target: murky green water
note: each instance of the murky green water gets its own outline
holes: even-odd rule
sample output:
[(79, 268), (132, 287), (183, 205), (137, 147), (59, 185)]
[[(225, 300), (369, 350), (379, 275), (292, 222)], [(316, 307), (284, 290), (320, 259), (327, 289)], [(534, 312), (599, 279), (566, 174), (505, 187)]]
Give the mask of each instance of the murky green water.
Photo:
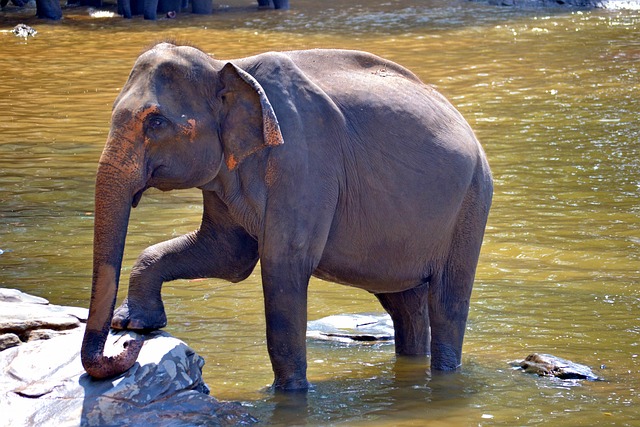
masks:
[[(250, 0), (233, 0), (211, 17), (180, 15), (178, 19), (153, 22), (92, 19), (85, 9), (66, 10), (64, 21), (51, 24), (27, 18), (31, 14), (0, 13), (0, 31), (26, 20), (40, 32), (26, 42), (4, 31), (0, 37), (0, 286), (20, 288), (60, 304), (88, 306), (90, 282), (94, 172), (108, 131), (111, 106), (141, 48), (166, 36), (190, 41), (219, 58), (238, 57), (272, 49), (335, 47), (369, 50), (406, 65), (451, 98), (474, 127), (487, 152), (496, 180), (494, 203), (476, 279), (461, 374), (429, 377), (424, 368), (395, 362), (392, 345), (354, 347), (309, 343), (309, 376), (315, 387), (304, 400), (284, 400), (263, 390), (273, 380), (266, 350), (259, 272), (237, 286), (216, 280), (171, 282), (163, 287), (170, 332), (186, 341), (206, 359), (205, 376), (216, 398), (244, 401), (265, 423), (324, 425), (543, 425), (638, 425), (640, 418), (640, 177), (640, 11), (519, 11), (464, 2), (392, 0), (386, 2), (293, 0), (290, 12), (257, 12)], [(132, 215), (122, 283), (126, 285), (128, 272), (137, 254), (147, 245), (196, 229), (201, 213), (199, 193), (192, 191), (165, 193), (150, 191)], [(559, 383), (511, 371), (507, 362), (535, 351), (550, 353), (590, 365), (608, 381), (578, 384)], [(310, 290), (309, 319), (345, 312), (381, 311), (376, 299), (365, 292), (314, 280)]]

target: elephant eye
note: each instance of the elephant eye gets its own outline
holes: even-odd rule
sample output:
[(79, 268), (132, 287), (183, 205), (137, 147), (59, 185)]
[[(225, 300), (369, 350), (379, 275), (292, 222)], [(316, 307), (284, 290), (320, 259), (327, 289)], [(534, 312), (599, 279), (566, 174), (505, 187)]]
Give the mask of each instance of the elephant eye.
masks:
[(157, 115), (156, 115), (149, 117), (147, 120), (147, 125), (149, 129), (156, 130), (163, 128), (167, 123), (167, 119), (165, 117)]

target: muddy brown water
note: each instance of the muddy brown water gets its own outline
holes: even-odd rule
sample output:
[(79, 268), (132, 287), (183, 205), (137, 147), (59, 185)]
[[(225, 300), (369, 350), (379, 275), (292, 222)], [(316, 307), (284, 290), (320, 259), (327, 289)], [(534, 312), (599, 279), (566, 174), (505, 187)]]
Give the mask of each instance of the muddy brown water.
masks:
[[(265, 390), (273, 378), (266, 350), (259, 270), (239, 285), (213, 280), (172, 282), (163, 286), (170, 332), (187, 342), (206, 359), (204, 375), (216, 398), (242, 401), (263, 423), (285, 425), (548, 425), (638, 425), (640, 418), (640, 144), (640, 11), (518, 10), (465, 2), (391, 0), (384, 2), (294, 0), (289, 12), (258, 12), (250, 0), (220, 4), (212, 16), (179, 15), (177, 19), (153, 21), (91, 18), (86, 8), (66, 9), (64, 21), (51, 24), (30, 18), (32, 12), (0, 11), (0, 286), (15, 287), (61, 304), (87, 306), (90, 292), (93, 184), (97, 161), (108, 132), (111, 106), (140, 50), (154, 41), (168, 37), (192, 42), (219, 58), (240, 57), (268, 50), (327, 47), (368, 50), (405, 65), (446, 94), (468, 119), (486, 149), (495, 177), (495, 197), (475, 283), (461, 374), (427, 376), (424, 365), (396, 362), (392, 345), (354, 346), (308, 343), (309, 377), (316, 387), (303, 399), (286, 400)], [(143, 247), (196, 229), (202, 212), (198, 191), (163, 192), (149, 191), (131, 217), (120, 295), (124, 297), (131, 264)], [(512, 371), (507, 362), (534, 352), (549, 353), (589, 365), (607, 381), (574, 383), (553, 381)], [(313, 279), (310, 288), (309, 319), (332, 314), (382, 311), (373, 295)], [(5, 31), (24, 21), (37, 28), (38, 36), (24, 41)]]

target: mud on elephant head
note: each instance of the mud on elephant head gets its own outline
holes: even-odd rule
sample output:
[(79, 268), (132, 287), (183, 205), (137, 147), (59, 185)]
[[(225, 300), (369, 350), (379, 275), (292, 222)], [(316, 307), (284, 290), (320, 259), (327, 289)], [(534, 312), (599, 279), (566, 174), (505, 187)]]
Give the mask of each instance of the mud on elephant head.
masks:
[[(373, 292), (394, 321), (396, 353), (407, 355), (431, 355), (431, 369), (454, 370), (460, 366), (462, 345), (473, 281), (492, 195), (492, 178), (483, 150), (465, 120), (445, 98), (406, 69), (390, 61), (360, 51), (316, 50), (264, 54), (230, 61), (215, 60), (196, 48), (162, 43), (141, 54), (113, 107), (111, 130), (99, 164), (96, 182), (93, 277), (90, 311), (82, 351), (83, 364), (90, 375), (101, 378), (119, 374), (134, 364), (142, 343), (133, 340), (122, 354), (108, 358), (102, 351), (110, 327), (146, 330), (165, 326), (166, 318), (160, 292), (162, 284), (169, 280), (216, 277), (236, 282), (248, 277), (260, 258), (266, 320), (267, 344), (275, 377), (274, 386), (280, 389), (306, 389), (306, 352), (307, 288), (311, 275)], [(130, 212), (150, 186), (164, 191), (196, 187), (202, 190), (204, 207), (201, 227), (192, 233), (146, 248), (133, 266), (127, 300), (114, 312), (123, 253)]]

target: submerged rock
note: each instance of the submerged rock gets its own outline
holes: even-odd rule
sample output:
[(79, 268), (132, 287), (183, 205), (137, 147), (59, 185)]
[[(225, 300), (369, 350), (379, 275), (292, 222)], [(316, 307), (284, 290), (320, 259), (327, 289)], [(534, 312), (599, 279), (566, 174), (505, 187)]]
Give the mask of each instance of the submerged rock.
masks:
[(334, 315), (308, 322), (307, 329), (307, 337), (313, 339), (327, 341), (336, 341), (346, 343), (351, 343), (358, 342), (363, 343), (392, 342), (394, 339), (394, 332), (392, 320), (388, 314), (380, 314), (366, 313), (364, 314), (348, 314)]
[(562, 379), (584, 379), (593, 381), (602, 380), (602, 378), (598, 377), (588, 366), (579, 364), (548, 354), (541, 354), (533, 353), (528, 356), (522, 361), (515, 361), (510, 363), (517, 369), (522, 369), (524, 372), (536, 374), (540, 376), (550, 376)]
[[(84, 373), (79, 354), (85, 326), (73, 315), (69, 315), (78, 323), (77, 327), (63, 330), (63, 334), (50, 334), (51, 329), (34, 329), (34, 325), (62, 325), (66, 328), (71, 322), (59, 313), (74, 313), (81, 309), (48, 305), (46, 300), (36, 299), (27, 304), (21, 295), (9, 292), (13, 303), (7, 303), (7, 292), (0, 292), (0, 325), (15, 325), (16, 333), (7, 332), (2, 334), (9, 340), (28, 335), (40, 337), (0, 352), (0, 411), (2, 422), (12, 426), (51, 425), (114, 426), (129, 425), (178, 426), (194, 426), (247, 425), (257, 421), (238, 403), (220, 402), (209, 395), (209, 390), (202, 378), (203, 359), (183, 342), (165, 332), (154, 332), (137, 338), (146, 340), (134, 366), (122, 375), (108, 380), (96, 380)], [(132, 332), (112, 332), (107, 341), (105, 352), (109, 354), (119, 354), (127, 335), (137, 335)], [(15, 314), (21, 310), (45, 318), (32, 318), (23, 314), (24, 323), (20, 325)], [(12, 304), (17, 306), (5, 311)], [(8, 312), (10, 321), (4, 317)]]

